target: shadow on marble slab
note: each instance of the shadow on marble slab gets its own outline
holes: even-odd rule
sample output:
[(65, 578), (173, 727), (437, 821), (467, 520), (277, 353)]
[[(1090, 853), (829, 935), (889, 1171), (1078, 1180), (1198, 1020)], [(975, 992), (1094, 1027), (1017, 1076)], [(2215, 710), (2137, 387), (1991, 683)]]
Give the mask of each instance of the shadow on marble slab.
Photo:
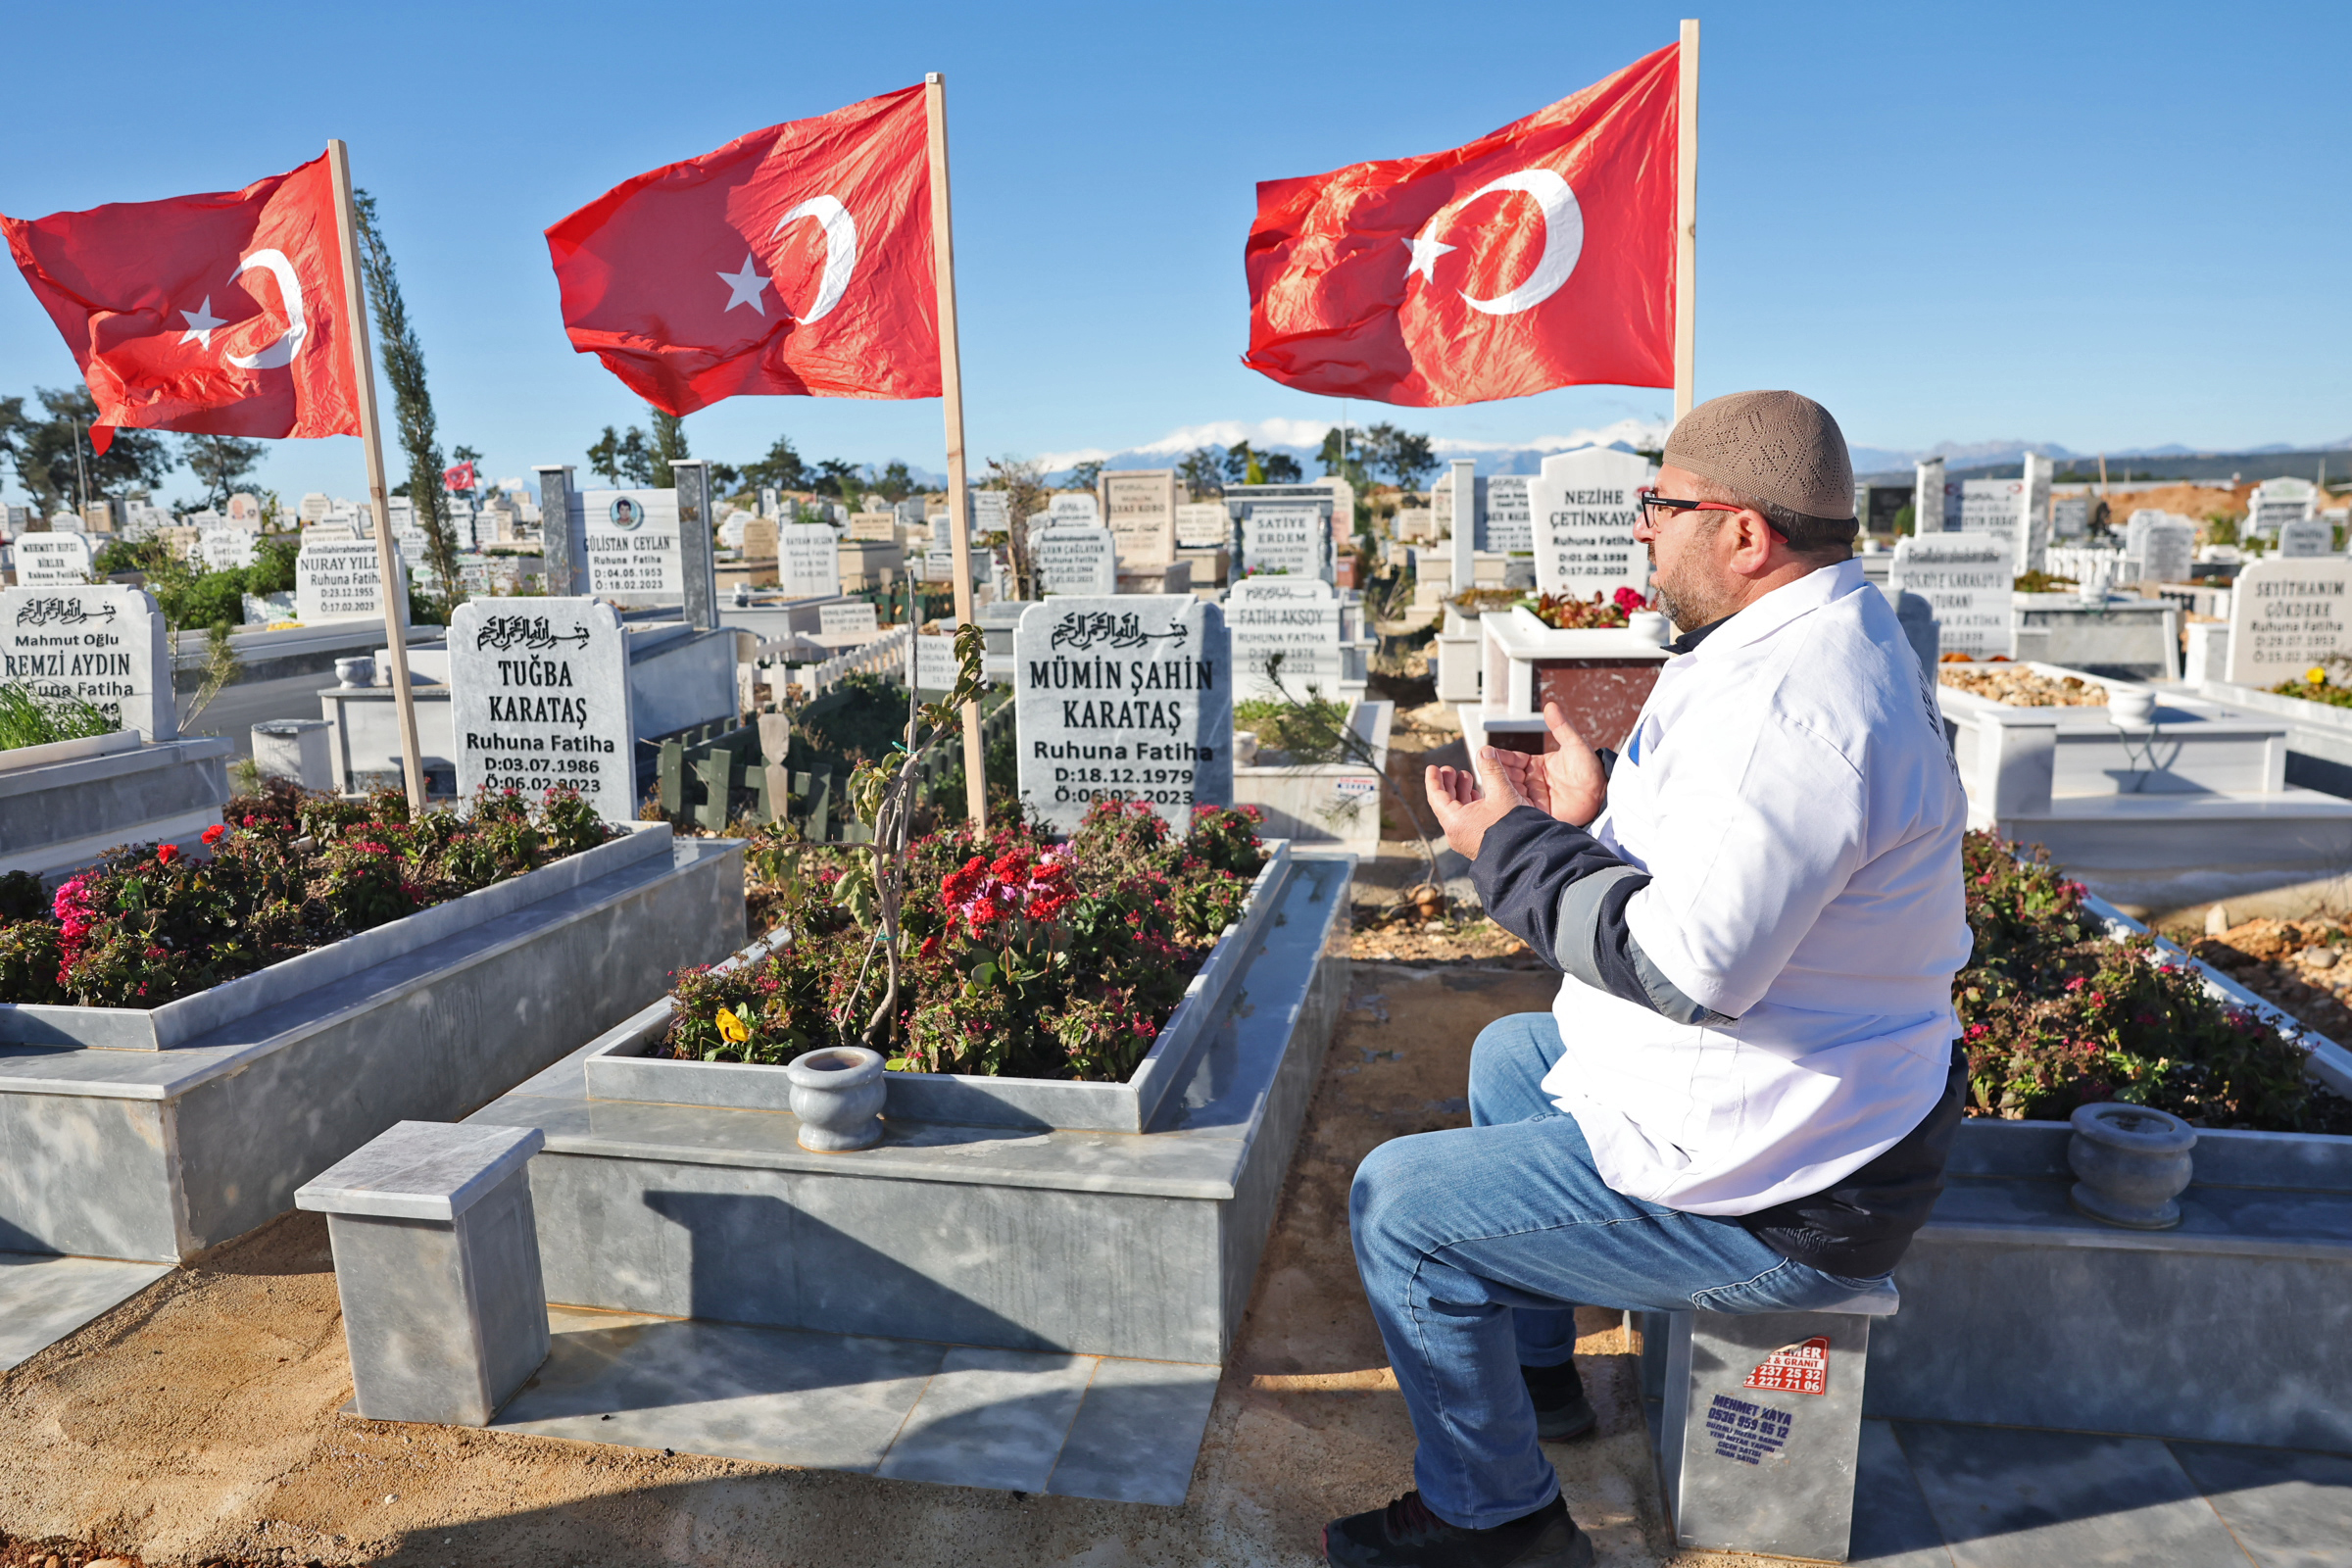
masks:
[(1849, 1559), (1854, 1568), (1953, 1568), (1953, 1558), (1889, 1422), (1875, 1419), (1862, 1422), (1858, 1456)]
[(2298, 1451), (2173, 1442), (2167, 1446), (2230, 1530), (2257, 1568), (2352, 1568), (2352, 1457)]
[(2196, 1486), (2161, 1440), (2021, 1429), (1899, 1422), (1893, 1428), (1956, 1568), (2047, 1568), (2051, 1565), (2164, 1565), (2168, 1568), (2246, 1568), (2247, 1559)]
[(491, 1424), (496, 1430), (816, 1468), (870, 1472), (888, 1451), (948, 1348), (934, 1344), (615, 1314), (552, 1310), (549, 1359)]
[(1097, 1367), (1094, 1356), (958, 1347), (948, 1351), (877, 1473), (892, 1478), (1024, 1492), (1044, 1492)]
[(1046, 1489), (1056, 1495), (1179, 1507), (1185, 1500), (1219, 1383), (1218, 1366), (1102, 1358), (1087, 1390)]
[(9, 1370), (174, 1270), (173, 1264), (0, 1251), (0, 1371)]

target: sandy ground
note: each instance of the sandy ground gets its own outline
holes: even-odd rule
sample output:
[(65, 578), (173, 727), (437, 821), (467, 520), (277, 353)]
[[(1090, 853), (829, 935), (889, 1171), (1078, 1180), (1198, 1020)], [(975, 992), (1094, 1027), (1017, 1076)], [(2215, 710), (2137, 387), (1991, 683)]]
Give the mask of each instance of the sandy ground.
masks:
[[(1464, 1077), (1471, 1039), (1493, 1017), (1548, 1004), (1547, 974), (1469, 965), (1362, 964), (1302, 1136), (1244, 1337), (1221, 1389), (1186, 1505), (1169, 1509), (948, 1488), (463, 1430), (371, 1423), (336, 1414), (352, 1393), (324, 1227), (317, 1215), (292, 1215), (183, 1269), (0, 1378), (0, 1564), (80, 1565), (112, 1553), (146, 1566), (384, 1563), (539, 1568), (615, 1564), (779, 1565), (1304, 1565), (1319, 1562), (1319, 1528), (1331, 1515), (1380, 1504), (1409, 1485), (1410, 1430), (1356, 1282), (1345, 1232), (1348, 1183), (1363, 1153), (1387, 1138), (1464, 1122)], [(1575, 1515), (1594, 1534), (1607, 1565), (1734, 1565), (1749, 1559), (1666, 1552), (1623, 1333), (1595, 1312), (1580, 1349), (1603, 1427), (1597, 1437), (1553, 1448)]]

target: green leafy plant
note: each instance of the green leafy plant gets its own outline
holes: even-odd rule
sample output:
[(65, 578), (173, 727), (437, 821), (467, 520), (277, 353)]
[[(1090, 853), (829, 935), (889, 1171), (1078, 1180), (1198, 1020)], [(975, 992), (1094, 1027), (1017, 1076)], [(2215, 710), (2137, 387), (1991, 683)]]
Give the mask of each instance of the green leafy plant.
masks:
[(83, 700), (72, 696), (42, 697), (16, 683), (0, 684), (0, 751), (111, 733), (121, 728), (119, 719)]

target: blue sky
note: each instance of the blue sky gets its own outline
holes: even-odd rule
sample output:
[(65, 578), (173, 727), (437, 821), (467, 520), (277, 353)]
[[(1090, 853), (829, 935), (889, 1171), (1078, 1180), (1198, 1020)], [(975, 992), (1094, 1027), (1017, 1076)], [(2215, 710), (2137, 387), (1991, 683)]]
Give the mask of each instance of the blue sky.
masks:
[[(1249, 305), (1240, 261), (1259, 180), (1454, 145), (1560, 97), (1674, 38), (1681, 6), (1495, 1), (1480, 6), (737, 4), (692, 6), (109, 6), (102, 30), (72, 6), (12, 13), (3, 211), (19, 216), (237, 186), (314, 157), (331, 134), (350, 141), (357, 180), (376, 193), (426, 353), (444, 445), (473, 444), (499, 476), (581, 457), (603, 424), (643, 420), (642, 405), (564, 337), (541, 228), (623, 178), (770, 124), (948, 73), (969, 436), (974, 456), (1133, 450), (1179, 435), (1307, 434), (1342, 412), (1241, 368)], [(1793, 385), (1827, 402), (1856, 444), (1894, 449), (2020, 436), (2086, 451), (2179, 441), (2208, 449), (2352, 436), (2345, 276), (2352, 220), (2339, 183), (2352, 134), (2336, 75), (2352, 45), (2352, 6), (1741, 4), (1704, 11), (1697, 382), (1701, 396), (1752, 385)], [(803, 455), (943, 467), (939, 404), (742, 398), (689, 418), (695, 452), (740, 462), (787, 432)], [(1453, 443), (1533, 444), (1670, 412), (1665, 391), (1590, 387), (1445, 412), (1352, 407)], [(73, 361), (20, 278), (0, 278), (0, 393), (70, 380)], [(362, 490), (357, 441), (275, 442), (262, 480), (285, 492)]]

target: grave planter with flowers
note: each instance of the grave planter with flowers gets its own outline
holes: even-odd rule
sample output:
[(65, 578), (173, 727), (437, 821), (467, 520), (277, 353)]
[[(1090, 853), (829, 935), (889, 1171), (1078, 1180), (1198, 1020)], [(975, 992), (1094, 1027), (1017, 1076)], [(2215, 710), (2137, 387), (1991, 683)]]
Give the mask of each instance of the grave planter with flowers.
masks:
[(414, 822), (396, 793), (352, 800), (283, 790), (232, 800), (225, 818), (178, 840), (123, 846), (52, 887), (27, 872), (0, 876), (0, 1246), (168, 1261), (229, 1239), (290, 1207), (295, 1187), (399, 1119), (460, 1116), (658, 995), (670, 969), (728, 951), (744, 933), (740, 844), (673, 845), (665, 823), (610, 828), (576, 796), (484, 796), (466, 812), (434, 811)]

